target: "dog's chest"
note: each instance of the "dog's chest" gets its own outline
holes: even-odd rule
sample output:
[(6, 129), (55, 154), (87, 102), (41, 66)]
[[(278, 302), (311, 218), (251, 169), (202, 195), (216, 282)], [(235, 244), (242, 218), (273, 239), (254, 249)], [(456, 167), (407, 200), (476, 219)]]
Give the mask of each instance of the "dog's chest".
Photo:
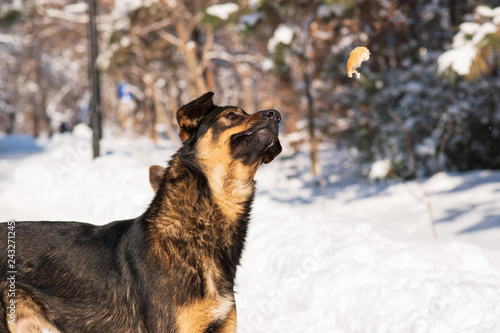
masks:
[(205, 331), (214, 324), (218, 325), (227, 321), (235, 310), (235, 305), (233, 293), (226, 293), (224, 295), (218, 287), (217, 277), (217, 273), (214, 269), (206, 268), (204, 271), (204, 297), (179, 308), (177, 312), (177, 325), (180, 333), (197, 332)]
[(212, 267), (213, 268), (207, 268), (205, 272), (205, 291), (208, 299), (214, 299), (214, 304), (211, 311), (214, 316), (214, 320), (221, 320), (227, 317), (228, 314), (234, 305), (234, 299), (233, 295), (224, 294), (217, 286), (218, 285), (217, 281), (221, 278), (218, 270)]

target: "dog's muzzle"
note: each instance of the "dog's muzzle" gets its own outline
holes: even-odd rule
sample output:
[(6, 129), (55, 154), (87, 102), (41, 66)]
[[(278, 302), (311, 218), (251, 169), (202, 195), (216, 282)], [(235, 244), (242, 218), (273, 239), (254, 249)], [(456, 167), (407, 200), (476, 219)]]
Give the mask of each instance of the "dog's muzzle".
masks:
[(268, 146), (265, 150), (263, 157), (262, 162), (266, 164), (270, 162), (280, 153), (281, 153), (282, 149), (280, 142), (278, 138), (279, 126), (282, 118), (280, 112), (274, 109), (270, 109), (262, 111), (262, 115), (268, 118), (270, 123), (268, 126), (269, 129), (272, 133), (274, 137)]
[(269, 118), (272, 121), (276, 121), (279, 125), (279, 123), (281, 120), (281, 115), (278, 110), (272, 109), (268, 109), (270, 110), (266, 110), (262, 111), (262, 115)]

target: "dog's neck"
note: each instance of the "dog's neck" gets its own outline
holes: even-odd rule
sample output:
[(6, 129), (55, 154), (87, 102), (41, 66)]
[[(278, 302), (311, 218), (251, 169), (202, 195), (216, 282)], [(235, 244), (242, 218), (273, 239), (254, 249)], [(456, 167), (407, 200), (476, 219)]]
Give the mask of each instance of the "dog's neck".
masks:
[[(250, 211), (254, 193), (254, 180), (245, 181), (237, 178), (232, 181), (224, 168), (212, 170), (200, 170), (197, 164), (190, 163), (188, 158), (183, 160), (179, 152), (173, 158), (163, 177), (161, 185), (144, 217), (151, 231), (151, 236), (158, 239), (160, 243), (162, 238), (173, 240), (180, 244), (185, 243), (198, 245), (201, 249), (209, 252), (226, 253), (231, 258), (223, 258), (234, 263), (234, 271), (239, 261), (244, 244)], [(207, 178), (207, 171), (211, 175)]]
[(202, 170), (207, 180), (210, 190), (211, 197), (227, 221), (236, 221), (240, 220), (242, 216), (248, 214), (248, 207), (254, 196), (255, 188), (255, 182), (253, 179), (255, 171), (249, 171), (249, 168), (244, 166), (236, 160), (228, 165), (221, 163), (212, 163), (204, 161)]

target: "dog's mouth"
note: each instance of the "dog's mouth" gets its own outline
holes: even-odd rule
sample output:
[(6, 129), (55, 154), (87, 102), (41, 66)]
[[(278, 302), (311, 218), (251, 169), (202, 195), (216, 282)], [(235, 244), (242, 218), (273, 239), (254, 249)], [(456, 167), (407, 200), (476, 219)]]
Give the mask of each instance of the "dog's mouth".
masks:
[[(265, 163), (269, 163), (281, 152), (282, 148), (278, 138), (280, 116), (279, 112), (274, 110), (260, 112), (264, 116), (254, 126), (242, 132), (233, 135), (231, 139), (232, 152), (236, 158), (240, 158), (247, 164), (254, 164), (258, 162)], [(268, 114), (272, 111), (271, 116)]]
[(269, 146), (277, 140), (277, 131), (273, 131), (269, 126), (266, 126), (258, 128), (253, 128), (233, 135), (232, 140), (238, 140), (239, 138), (248, 137), (246, 138), (255, 137), (251, 139), (257, 139), (255, 140), (262, 142), (270, 141)]
[(278, 111), (274, 110), (268, 110), (259, 112), (261, 116), (258, 122), (252, 127), (242, 132), (233, 135), (233, 139), (236, 139), (240, 137), (246, 137), (257, 136), (258, 141), (262, 141), (262, 139), (268, 139), (274, 142), (278, 139), (279, 124), (281, 120), (281, 115)]
[(273, 132), (273, 131), (268, 128), (262, 128), (251, 134), (253, 135), (265, 137), (263, 141), (266, 141), (270, 143), (266, 146), (265, 151), (266, 151), (275, 144), (278, 140), (278, 135), (274, 133)]

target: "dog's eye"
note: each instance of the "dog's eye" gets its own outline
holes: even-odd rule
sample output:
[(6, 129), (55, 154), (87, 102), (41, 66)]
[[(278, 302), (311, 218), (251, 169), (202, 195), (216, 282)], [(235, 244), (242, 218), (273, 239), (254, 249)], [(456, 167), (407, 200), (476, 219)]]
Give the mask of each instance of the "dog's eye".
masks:
[(237, 113), (231, 112), (227, 114), (224, 116), (228, 119), (233, 120), (239, 117), (239, 115), (235, 114)]

